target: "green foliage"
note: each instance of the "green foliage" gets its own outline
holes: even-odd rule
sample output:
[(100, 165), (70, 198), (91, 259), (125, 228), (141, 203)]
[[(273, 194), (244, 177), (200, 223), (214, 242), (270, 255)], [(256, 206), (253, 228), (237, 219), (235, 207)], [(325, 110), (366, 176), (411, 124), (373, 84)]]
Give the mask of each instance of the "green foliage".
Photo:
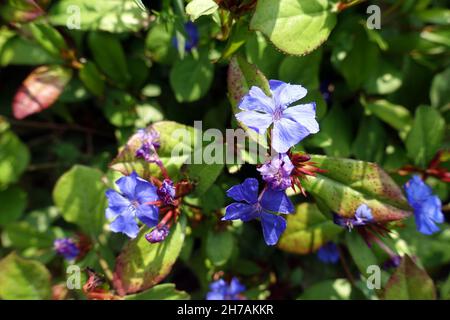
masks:
[[(0, 192), (0, 299), (50, 299), (67, 276), (66, 267), (72, 263), (82, 268), (89, 267), (106, 280), (99, 298), (133, 300), (178, 299), (204, 299), (213, 280), (237, 278), (247, 287), (243, 295), (248, 299), (450, 299), (450, 282), (447, 273), (450, 262), (450, 229), (448, 225), (449, 169), (448, 122), (450, 118), (449, 11), (442, 1), (390, 1), (262, 0), (187, 0), (165, 1), (118, 0), (4, 0), (0, 5)], [(267, 187), (257, 170), (271, 155), (271, 126), (263, 136), (235, 119), (242, 99), (254, 85), (270, 96), (269, 81), (273, 79), (304, 86), (308, 94), (291, 105), (314, 103), (320, 131), (299, 142), (289, 151), (300, 186), (286, 189), (296, 211), (283, 217), (288, 223), (276, 246), (266, 246), (261, 231), (261, 219), (222, 221), (232, 201), (226, 191), (250, 177), (259, 179), (259, 193)], [(420, 175), (441, 201), (445, 219), (435, 234), (427, 236), (417, 230), (418, 214), (406, 201), (404, 187), (412, 175)], [(116, 190), (131, 201), (126, 206), (110, 206), (110, 211), (136, 220), (141, 231), (134, 240), (116, 232), (105, 216), (107, 188)], [(114, 182), (134, 172), (158, 188), (159, 201), (140, 204)], [(375, 221), (364, 227), (355, 226), (351, 232), (332, 221), (338, 215), (350, 222), (361, 203), (369, 206)], [(158, 225), (149, 229), (134, 215), (137, 205), (159, 206)], [(55, 239), (72, 238), (80, 252), (72, 262), (65, 262), (54, 246)], [(325, 265), (321, 249), (331, 242), (338, 246), (339, 262)], [(373, 3), (382, 7), (381, 28), (372, 28), (367, 7)], [(370, 265), (381, 267), (381, 288), (372, 291), (365, 283), (372, 277)], [(165, 224), (170, 234), (160, 243), (151, 243), (145, 238), (150, 231), (158, 230)], [(249, 135), (242, 146), (216, 138), (220, 132), (224, 138), (232, 131)], [(231, 163), (216, 163), (204, 157), (223, 151), (224, 157), (236, 159)], [(163, 198), (163, 180), (173, 180), (176, 195)], [(69, 290), (63, 299), (87, 299), (90, 295), (82, 290)], [(157, 132), (160, 138), (150, 141), (142, 137), (142, 128)], [(395, 254), (404, 258), (395, 269), (384, 264)], [(136, 154), (152, 147), (156, 153), (146, 160)], [(213, 129), (215, 134), (202, 135), (195, 121), (202, 121), (202, 130)], [(247, 150), (256, 142), (262, 153), (256, 155)]]
[(144, 236), (148, 230), (144, 227), (136, 238), (129, 242), (117, 258), (114, 275), (114, 284), (116, 289), (120, 295), (135, 293), (149, 288), (160, 282), (170, 271), (177, 258), (181, 250), (185, 235), (185, 221), (179, 221), (164, 242), (156, 244), (150, 246)]
[(409, 157), (414, 160), (414, 163), (424, 168), (434, 156), (440, 147), (444, 136), (445, 128), (445, 121), (437, 110), (431, 107), (425, 106), (421, 106), (417, 108), (413, 125), (406, 141), (406, 146)]
[(405, 256), (402, 261), (399, 267), (390, 278), (386, 286), (384, 294), (384, 299), (391, 300), (434, 300), (436, 296), (435, 288), (432, 280), (424, 270), (417, 266), (409, 256)]
[(106, 188), (102, 180), (103, 175), (99, 170), (84, 166), (76, 165), (60, 177), (53, 190), (53, 198), (56, 205), (61, 212), (64, 219), (69, 222), (76, 224), (86, 233), (94, 236), (100, 233), (103, 227), (104, 222), (104, 211), (106, 207), (106, 200), (104, 196)]
[(287, 217), (287, 221), (288, 225), (280, 240), (279, 245), (280, 249), (290, 252), (300, 254), (307, 254), (316, 251), (322, 246), (328, 242), (336, 239), (343, 229), (337, 226), (319, 210), (317, 206), (313, 204), (304, 203), (296, 207), (296, 212)]
[(333, 9), (332, 2), (321, 0), (314, 0), (306, 2), (295, 0), (284, 0), (278, 1), (262, 0), (258, 2), (250, 26), (254, 30), (258, 30), (265, 34), (276, 47), (289, 54), (298, 55), (308, 54), (315, 49), (325, 41), (336, 24), (336, 14)]
[(307, 191), (322, 201), (328, 207), (333, 211), (345, 217), (353, 217), (357, 208), (364, 203), (368, 205), (372, 210), (373, 217), (376, 221), (383, 222), (393, 221), (407, 217), (411, 214), (401, 190), (397, 185), (377, 164), (367, 162), (348, 159), (334, 158), (323, 156), (315, 156), (311, 159), (325, 172), (318, 174), (314, 177), (309, 177), (303, 181), (303, 185)]
[(20, 258), (15, 252), (0, 260), (0, 297), (3, 299), (16, 299), (31, 300), (50, 299), (51, 295), (50, 278), (50, 274), (46, 267), (41, 263)]

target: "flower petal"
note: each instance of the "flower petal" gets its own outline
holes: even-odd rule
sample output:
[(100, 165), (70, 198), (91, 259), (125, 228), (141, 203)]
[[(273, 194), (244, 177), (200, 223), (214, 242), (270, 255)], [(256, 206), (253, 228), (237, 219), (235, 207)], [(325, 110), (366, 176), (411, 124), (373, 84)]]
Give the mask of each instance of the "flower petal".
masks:
[(414, 207), (414, 206), (419, 205), (429, 197), (432, 196), (432, 189), (426, 184), (423, 181), (419, 176), (415, 175), (405, 184), (405, 190), (409, 204)]
[(257, 179), (253, 178), (246, 178), (243, 183), (234, 186), (230, 188), (227, 192), (227, 196), (232, 198), (236, 201), (244, 201), (250, 204), (254, 204), (257, 202), (258, 194), (258, 186), (259, 184)]
[(273, 99), (265, 94), (261, 88), (255, 86), (252, 86), (248, 93), (243, 98), (238, 105), (239, 109), (244, 110), (250, 111), (251, 110), (264, 112), (269, 114), (273, 113), (275, 109), (275, 105)]
[(291, 201), (284, 191), (274, 190), (268, 188), (263, 191), (264, 192), (260, 201), (260, 203), (263, 209), (269, 211), (276, 212), (284, 214), (288, 214), (294, 212), (294, 207)]
[(319, 125), (316, 119), (316, 108), (315, 103), (310, 103), (308, 104), (304, 104), (291, 107), (288, 108), (283, 111), (283, 117), (293, 121), (299, 123), (304, 127), (312, 134), (319, 132)]
[(157, 207), (152, 205), (141, 205), (137, 207), (136, 211), (136, 215), (140, 221), (146, 225), (150, 228), (155, 226), (159, 223), (158, 222), (159, 211)]
[(136, 172), (134, 171), (128, 176), (124, 176), (117, 180), (116, 183), (122, 193), (127, 199), (132, 200), (130, 201), (135, 200), (135, 190), (138, 176)]
[(244, 285), (240, 283), (238, 279), (235, 277), (233, 277), (230, 283), (229, 289), (228, 292), (231, 295), (236, 295), (242, 292), (246, 289)]
[(110, 208), (114, 208), (114, 211), (119, 210), (126, 208), (130, 205), (130, 201), (124, 197), (119, 193), (116, 191), (112, 189), (108, 189), (105, 193), (108, 201), (108, 207)]
[(147, 202), (152, 202), (158, 200), (157, 189), (153, 184), (147, 181), (137, 177), (136, 181), (136, 185), (134, 195), (135, 193), (135, 198), (138, 202), (139, 204), (143, 204)]
[(294, 146), (310, 134), (310, 132), (303, 126), (299, 123), (286, 118), (282, 118), (274, 123), (274, 126), (272, 132), (272, 145), (273, 149), (279, 153), (284, 153), (288, 151), (290, 147)]
[(131, 238), (135, 238), (139, 232), (139, 228), (137, 223), (133, 216), (129, 214), (125, 215), (122, 215), (117, 217), (110, 225), (110, 230), (114, 232), (118, 232), (126, 234), (127, 236)]
[(286, 228), (286, 221), (283, 217), (275, 215), (270, 213), (262, 212), (261, 217), (261, 222), (263, 231), (264, 239), (267, 245), (275, 245), (278, 241), (279, 238)]
[(233, 203), (229, 205), (228, 205), (225, 210), (225, 216), (221, 219), (224, 220), (235, 220), (240, 219), (245, 222), (249, 221), (258, 217), (258, 212), (255, 206), (243, 203)]
[(270, 80), (269, 83), (275, 103), (275, 105), (284, 108), (288, 106), (292, 103), (301, 99), (307, 95), (307, 90), (300, 85), (293, 85), (277, 80)]
[(267, 129), (273, 121), (272, 115), (267, 113), (262, 113), (258, 111), (242, 111), (235, 115), (238, 121), (242, 122), (244, 124), (248, 127), (260, 134), (264, 134)]

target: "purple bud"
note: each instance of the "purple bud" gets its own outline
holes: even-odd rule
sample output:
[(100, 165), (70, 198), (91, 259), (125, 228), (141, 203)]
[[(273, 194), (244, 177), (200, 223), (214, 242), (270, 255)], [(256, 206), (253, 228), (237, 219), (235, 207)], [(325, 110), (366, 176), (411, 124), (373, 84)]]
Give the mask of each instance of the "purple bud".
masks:
[(158, 243), (164, 240), (169, 234), (169, 229), (165, 224), (164, 226), (155, 228), (150, 232), (145, 235), (146, 240), (151, 243)]
[(383, 267), (386, 269), (392, 268), (396, 268), (400, 265), (402, 258), (402, 257), (398, 255), (395, 255), (391, 257), (386, 261), (384, 262)]
[(159, 134), (156, 130), (152, 129), (146, 130), (148, 129), (139, 129), (136, 134), (139, 139), (141, 140), (142, 144), (140, 148), (136, 150), (135, 155), (137, 158), (141, 158), (148, 162), (158, 162), (159, 158), (156, 150), (160, 147), (159, 138)]
[(174, 186), (173, 181), (169, 180), (170, 179), (165, 179), (160, 187), (158, 188), (157, 193), (159, 197), (164, 204), (168, 205), (173, 204), (174, 199), (176, 195), (175, 187)]
[(289, 157), (285, 154), (279, 154), (273, 158), (257, 169), (261, 174), (264, 181), (266, 181), (269, 187), (274, 190), (285, 190), (291, 186), (291, 179), (290, 175), (294, 167)]
[(63, 256), (67, 260), (73, 260), (80, 254), (79, 249), (75, 241), (69, 238), (59, 238), (61, 239), (56, 239), (54, 242), (54, 248), (57, 253), (58, 254)]

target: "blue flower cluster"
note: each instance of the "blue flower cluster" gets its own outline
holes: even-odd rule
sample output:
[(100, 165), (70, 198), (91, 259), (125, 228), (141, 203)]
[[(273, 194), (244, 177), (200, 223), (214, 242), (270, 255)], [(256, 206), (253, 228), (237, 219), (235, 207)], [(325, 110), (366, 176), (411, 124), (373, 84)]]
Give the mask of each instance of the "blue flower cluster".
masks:
[(234, 220), (239, 219), (245, 222), (255, 219), (260, 219), (262, 226), (264, 238), (267, 245), (275, 245), (286, 228), (286, 220), (277, 214), (288, 214), (294, 212), (294, 207), (290, 200), (285, 193), (286, 189), (292, 186), (292, 181), (291, 177), (294, 167), (287, 153), (290, 149), (310, 134), (319, 132), (319, 126), (315, 118), (315, 103), (303, 104), (287, 108), (293, 103), (305, 97), (307, 93), (306, 89), (299, 85), (293, 85), (276, 80), (269, 80), (271, 95), (266, 95), (259, 87), (253, 86), (240, 102), (238, 107), (243, 111), (236, 114), (236, 118), (245, 125), (258, 133), (263, 134), (269, 129), (270, 144), (277, 154), (261, 166), (258, 170), (266, 184), (258, 196), (259, 187), (258, 182), (255, 178), (248, 178), (241, 184), (235, 186), (228, 190), (227, 195), (238, 202), (228, 205), (223, 220)]
[(241, 284), (237, 278), (233, 278), (229, 284), (222, 279), (215, 281), (210, 284), (210, 290), (207, 295), (206, 300), (242, 300), (245, 298), (241, 295), (246, 289), (244, 285)]
[(60, 255), (64, 257), (66, 260), (71, 261), (75, 260), (79, 255), (81, 253), (77, 244), (73, 239), (69, 238), (58, 238), (53, 242), (55, 252)]
[(415, 220), (418, 231), (426, 235), (430, 235), (439, 231), (439, 227), (435, 223), (444, 223), (444, 216), (442, 212), (442, 203), (438, 196), (434, 195), (431, 188), (427, 185), (424, 182), (419, 176), (413, 176), (404, 186), (408, 202), (410, 204), (414, 211)]

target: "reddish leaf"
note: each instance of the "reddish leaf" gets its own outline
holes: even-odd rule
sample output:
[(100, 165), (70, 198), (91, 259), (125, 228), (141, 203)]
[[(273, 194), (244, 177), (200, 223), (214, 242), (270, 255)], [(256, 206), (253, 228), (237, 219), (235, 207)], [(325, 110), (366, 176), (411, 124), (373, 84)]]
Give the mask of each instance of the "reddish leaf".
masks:
[(22, 119), (32, 114), (40, 112), (48, 108), (55, 103), (55, 102), (61, 94), (65, 86), (70, 80), (73, 72), (69, 69), (58, 66), (43, 66), (36, 69), (26, 78), (21, 87), (16, 94), (13, 101), (13, 113), (15, 118)]
[(45, 14), (44, 8), (49, 4), (49, 0), (30, 0), (18, 1), (8, 0), (0, 9), (0, 15), (5, 21), (10, 22), (27, 22), (32, 21), (41, 16)]

